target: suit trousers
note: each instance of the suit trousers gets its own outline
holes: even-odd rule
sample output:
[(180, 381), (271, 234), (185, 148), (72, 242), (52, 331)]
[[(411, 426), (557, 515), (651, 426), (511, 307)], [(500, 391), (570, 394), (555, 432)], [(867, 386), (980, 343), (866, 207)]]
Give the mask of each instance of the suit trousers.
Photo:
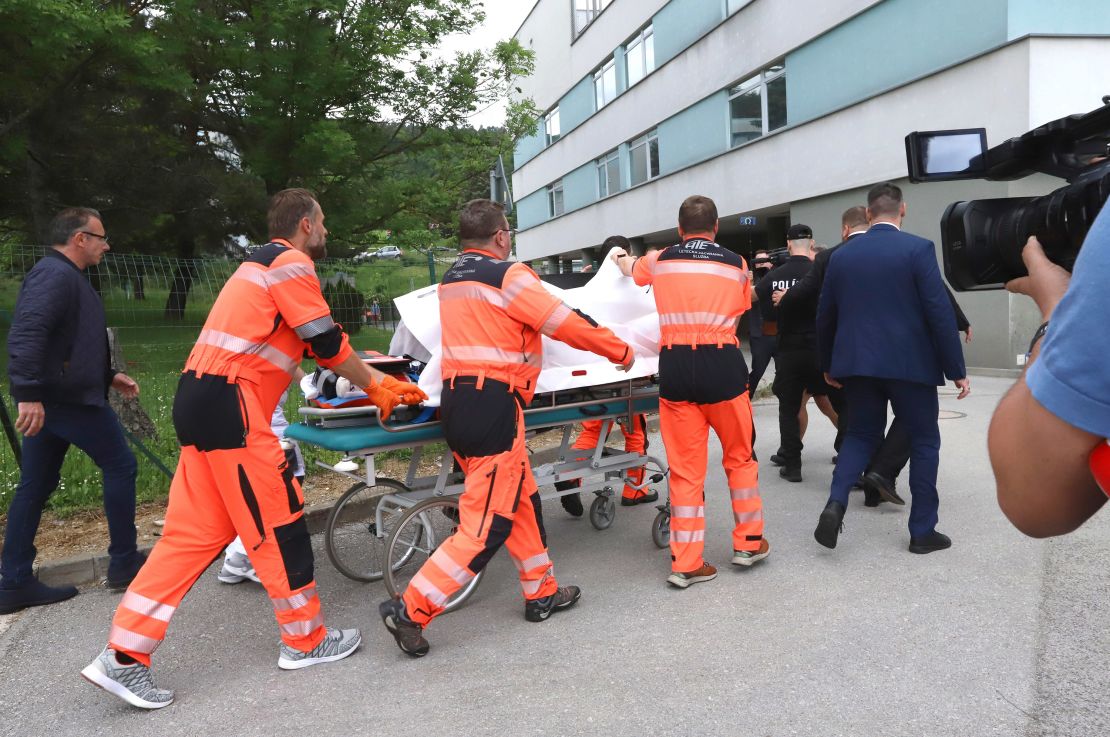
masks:
[(889, 400), (897, 421), (901, 421), (911, 438), (910, 488), (912, 496), (909, 524), (911, 538), (923, 537), (934, 531), (937, 522), (939, 502), (936, 485), (939, 462), (940, 434), (938, 421), (939, 405), (936, 386), (914, 382), (866, 377), (849, 377), (843, 380), (848, 416), (847, 428), (831, 484), (830, 499), (847, 506), (850, 489), (865, 468), (881, 442), (886, 425), (886, 407)]
[(867, 470), (876, 473), (889, 481), (893, 482), (909, 462), (911, 454), (911, 437), (906, 428), (905, 423), (896, 418), (891, 424), (880, 446), (872, 458)]

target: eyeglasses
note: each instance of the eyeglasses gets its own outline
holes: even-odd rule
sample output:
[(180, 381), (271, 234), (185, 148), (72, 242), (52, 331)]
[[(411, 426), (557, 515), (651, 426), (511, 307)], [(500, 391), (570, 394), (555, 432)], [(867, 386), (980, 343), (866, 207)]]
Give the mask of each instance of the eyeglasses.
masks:
[(109, 241), (109, 237), (105, 234), (98, 234), (86, 231), (77, 231), (82, 234), (103, 240), (107, 244)]
[(511, 238), (517, 234), (517, 229), (511, 228), (506, 228), (504, 229), (499, 229), (495, 231), (490, 237), (494, 237), (501, 232), (505, 232), (509, 233), (510, 237)]

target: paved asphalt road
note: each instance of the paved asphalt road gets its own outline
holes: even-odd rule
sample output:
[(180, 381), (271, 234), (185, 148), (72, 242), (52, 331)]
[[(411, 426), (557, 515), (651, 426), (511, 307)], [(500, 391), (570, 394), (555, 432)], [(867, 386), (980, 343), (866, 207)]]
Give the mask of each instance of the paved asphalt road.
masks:
[[(289, 673), (276, 669), (277, 638), (269, 604), (259, 587), (218, 585), (211, 569), (183, 604), (154, 663), (159, 683), (177, 689), (177, 703), (158, 713), (136, 711), (79, 679), (78, 671), (101, 649), (118, 596), (95, 588), (62, 605), (0, 618), (0, 733), (15, 735), (578, 735), (930, 736), (1061, 735), (1096, 737), (1110, 734), (1110, 597), (1110, 511), (1070, 538), (1046, 542), (1028, 540), (1010, 528), (996, 507), (985, 447), (986, 423), (1008, 380), (974, 377), (972, 398), (959, 403), (947, 392), (940, 406), (967, 415), (942, 421), (941, 526), (955, 540), (952, 550), (926, 556), (909, 555), (904, 508), (865, 509), (854, 495), (838, 549), (821, 549), (811, 537), (831, 477), (831, 428), (812, 408), (803, 484), (788, 484), (768, 466), (761, 474), (771, 558), (751, 571), (728, 566), (730, 517), (717, 443), (711, 442), (707, 557), (722, 569), (717, 580), (681, 592), (665, 585), (669, 559), (650, 542), (651, 508), (621, 509), (614, 527), (602, 533), (548, 505), (548, 536), (560, 581), (578, 583), (586, 591), (579, 606), (540, 625), (525, 622), (511, 563), (499, 554), (472, 602), (431, 627), (432, 653), (418, 661), (401, 656), (374, 613), (384, 588), (345, 581), (320, 554), (318, 579), (329, 623), (364, 628), (363, 650), (344, 662)], [(778, 443), (774, 401), (756, 405), (759, 455), (767, 459)]]

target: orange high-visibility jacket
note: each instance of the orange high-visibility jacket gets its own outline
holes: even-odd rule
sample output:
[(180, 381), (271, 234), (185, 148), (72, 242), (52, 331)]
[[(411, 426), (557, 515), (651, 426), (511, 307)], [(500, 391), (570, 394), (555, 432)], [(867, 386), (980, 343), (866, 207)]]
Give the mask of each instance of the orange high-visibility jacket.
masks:
[(185, 366), (185, 371), (234, 377), (249, 375), (261, 388), (260, 402), (271, 412), (300, 364), (308, 344), (318, 363), (330, 367), (340, 363), (352, 354), (346, 335), (333, 321), (327, 304), (324, 300), (312, 260), (305, 254), (279, 239), (255, 251), (236, 271), (223, 288), (213, 306)]
[(531, 401), (542, 362), (542, 334), (575, 347), (600, 355), (617, 364), (626, 364), (631, 357), (631, 348), (608, 329), (600, 326), (582, 312), (571, 308), (544, 289), (536, 273), (525, 264), (503, 261), (484, 251), (468, 248), (446, 273), (438, 290), (442, 332), (442, 378), (446, 382), (457, 376), (475, 376), (502, 381), (520, 393), (525, 402)]

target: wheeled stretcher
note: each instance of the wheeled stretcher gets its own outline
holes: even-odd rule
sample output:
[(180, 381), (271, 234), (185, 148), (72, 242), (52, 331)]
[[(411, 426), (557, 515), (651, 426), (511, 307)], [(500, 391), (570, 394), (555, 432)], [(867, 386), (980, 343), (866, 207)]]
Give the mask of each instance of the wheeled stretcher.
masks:
[[(463, 492), (463, 478), (449, 449), (444, 448), (434, 462), (435, 474), (419, 475), (427, 446), (445, 441), (438, 421), (412, 422), (398, 407), (397, 416), (382, 424), (375, 408), (325, 409), (306, 407), (300, 409), (304, 422), (287, 427), (286, 437), (345, 454), (347, 462), (334, 469), (358, 481), (338, 499), (326, 523), (325, 540), (327, 554), (340, 573), (359, 581), (383, 580), (390, 595), (401, 593), (423, 563), (454, 530), (458, 519), (458, 496)], [(590, 523), (599, 530), (609, 528), (616, 518), (616, 494), (629, 479), (628, 471), (645, 465), (647, 470), (642, 485), (667, 482), (667, 466), (655, 456), (607, 448), (601, 442), (590, 457), (578, 461), (585, 451), (572, 449), (574, 425), (587, 420), (603, 420), (601, 438), (607, 438), (615, 422), (634, 415), (658, 412), (659, 390), (647, 378), (538, 395), (524, 412), (528, 438), (545, 431), (561, 431), (558, 447), (532, 455), (530, 465), (544, 501), (572, 493), (595, 493), (589, 512)], [(404, 481), (379, 476), (374, 459), (379, 452), (411, 448), (411, 457)], [(669, 510), (664, 503), (652, 526), (653, 541), (661, 548), (669, 542)], [(481, 572), (448, 603), (448, 611), (460, 605), (480, 582)], [(581, 485), (557, 492), (554, 483), (578, 480)]]

